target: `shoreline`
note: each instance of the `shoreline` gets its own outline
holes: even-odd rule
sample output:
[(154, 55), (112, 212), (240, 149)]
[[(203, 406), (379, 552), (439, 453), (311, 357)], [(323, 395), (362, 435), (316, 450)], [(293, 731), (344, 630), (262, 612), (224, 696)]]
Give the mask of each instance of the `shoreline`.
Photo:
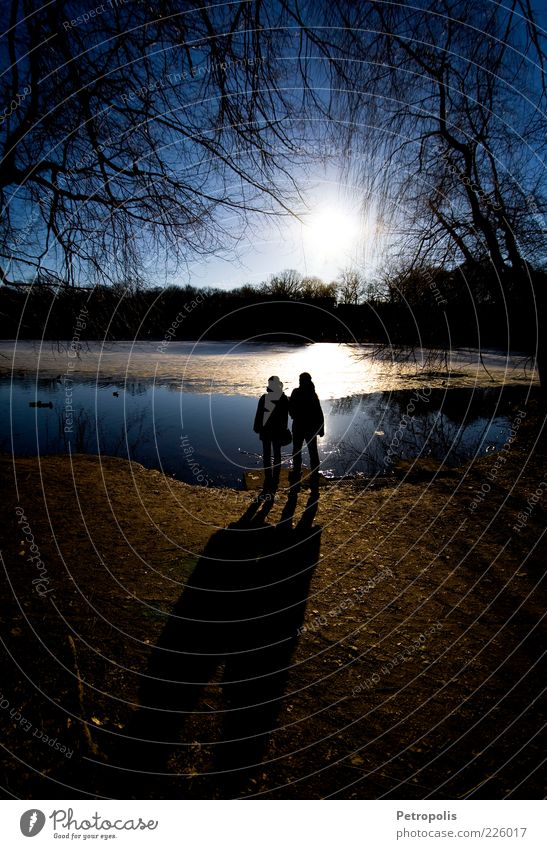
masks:
[[(321, 455), (321, 478), (323, 485), (350, 484), (363, 488), (368, 486), (385, 487), (409, 473), (416, 479), (426, 479), (457, 468), (472, 458), (498, 452), (502, 445), (502, 437), (518, 407), (540, 399), (539, 387), (508, 384), (482, 387), (445, 386), (426, 390), (423, 383), (419, 389), (406, 388), (393, 391), (378, 391), (325, 403), (326, 416), (333, 416), (332, 433), (327, 427), (327, 441)], [(217, 464), (211, 451), (215, 445), (202, 444), (195, 452), (178, 454), (172, 447), (177, 441), (161, 433), (156, 442), (157, 451), (130, 449), (131, 462), (145, 469), (163, 473), (171, 480), (219, 490), (250, 491), (261, 487), (262, 465), (259, 443), (244, 443), (239, 435), (232, 465)], [(41, 426), (40, 434), (65, 424), (65, 439), (41, 437), (39, 447), (33, 439), (9, 441), (9, 422), (6, 427), (0, 454), (17, 458), (46, 457), (68, 458), (76, 452), (85, 456), (127, 460), (128, 454), (121, 444), (102, 435), (99, 447), (92, 439), (76, 439), (73, 430), (78, 426), (62, 414), (63, 387), (43, 387), (36, 397), (33, 388), (26, 385), (24, 407), (16, 407), (12, 428), (27, 426), (27, 420)], [(355, 455), (352, 461), (337, 463), (333, 456), (337, 449), (340, 427), (336, 422), (336, 407), (350, 402), (376, 410), (379, 404), (401, 411), (382, 423), (375, 455), (363, 442), (363, 459)], [(460, 442), (446, 442), (447, 436), (435, 444), (435, 424), (427, 424), (429, 436), (415, 437), (414, 427), (419, 428), (430, 407), (438, 417), (444, 410), (456, 437), (460, 436)], [(93, 389), (96, 404), (109, 402), (115, 384), (109, 383), (99, 386), (88, 380)], [(213, 396), (226, 405), (254, 404), (254, 399), (218, 393)], [(282, 474), (285, 478), (290, 468), (290, 447), (282, 452)], [(68, 400), (73, 407), (72, 393), (87, 385), (70, 379)], [(423, 405), (416, 411), (416, 393), (424, 392)], [(406, 438), (406, 427), (410, 427), (410, 440), (400, 448), (400, 441)], [(158, 387), (145, 390), (145, 382), (140, 380), (140, 392), (159, 391)], [(481, 425), (483, 445), (475, 431), (476, 423)], [(126, 425), (123, 417), (115, 424), (123, 432)], [(102, 423), (104, 414), (91, 411), (86, 415), (94, 415)], [(125, 386), (118, 396), (131, 391), (131, 386)], [(203, 398), (203, 394), (195, 393), (193, 399)], [(27, 407), (46, 408), (37, 412)], [(419, 425), (411, 424), (416, 416)], [(47, 400), (31, 401), (35, 397)]]
[[(71, 457), (0, 458), (6, 501), (6, 521), (2, 530), (2, 555), (5, 566), (2, 620), (7, 623), (7, 649), (24, 660), (24, 675), (12, 667), (3, 694), (32, 723), (75, 753), (69, 761), (39, 746), (6, 721), (5, 743), (22, 761), (8, 761), (7, 780), (20, 798), (57, 798), (59, 780), (80, 788), (83, 795), (117, 796), (121, 788), (109, 786), (108, 777), (120, 763), (117, 744), (142, 697), (139, 687), (155, 649), (193, 578), (205, 547), (229, 532), (232, 547), (245, 529), (264, 534), (295, 533), (308, 514), (312, 524), (297, 538), (320, 544), (275, 729), (271, 733), (263, 764), (237, 792), (267, 798), (322, 798), (335, 792), (342, 798), (421, 798), (425, 795), (460, 798), (479, 785), (478, 798), (501, 798), (518, 785), (523, 798), (541, 798), (541, 775), (531, 767), (544, 756), (536, 735), (542, 718), (538, 700), (542, 682), (533, 671), (542, 651), (540, 623), (545, 609), (539, 586), (545, 568), (539, 543), (544, 532), (547, 451), (543, 405), (533, 400), (500, 465), (499, 454), (486, 455), (465, 466), (420, 478), (409, 473), (380, 489), (344, 484), (324, 486), (314, 507), (305, 491), (301, 492), (290, 527), (282, 524), (287, 494), (282, 492), (258, 525), (248, 518), (253, 493), (181, 483), (129, 460), (76, 454)], [(225, 798), (226, 784), (210, 770), (216, 742), (222, 736), (223, 690), (213, 675), (161, 775), (136, 774), (124, 791), (131, 798)], [(49, 595), (37, 593), (29, 533), (47, 572)], [(248, 571), (273, 589), (281, 574), (258, 562)], [(230, 545), (221, 558), (222, 574), (242, 577)], [(524, 704), (534, 705), (508, 740), (504, 732)], [(20, 537), (18, 506), (28, 522), (27, 537)], [(78, 699), (74, 669), (75, 657), (84, 695)], [(458, 749), (446, 748), (446, 739), (459, 739)], [(419, 787), (411, 778), (420, 770)]]

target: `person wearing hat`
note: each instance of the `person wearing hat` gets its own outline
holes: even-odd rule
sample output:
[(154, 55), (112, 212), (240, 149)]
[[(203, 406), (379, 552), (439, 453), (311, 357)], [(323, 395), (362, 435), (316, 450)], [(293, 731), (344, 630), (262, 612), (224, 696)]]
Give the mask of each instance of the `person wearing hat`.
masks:
[(310, 485), (312, 489), (318, 489), (319, 483), (319, 459), (317, 441), (317, 436), (324, 437), (324, 417), (320, 402), (315, 390), (310, 373), (305, 372), (299, 375), (299, 387), (294, 389), (289, 400), (289, 412), (293, 420), (293, 467), (290, 479), (293, 487), (293, 492), (298, 490), (301, 477), (302, 457), (302, 448), (305, 440), (308, 449), (310, 461)]
[[(267, 391), (259, 400), (253, 428), (263, 443), (264, 489), (275, 491), (279, 483), (281, 460), (281, 447), (287, 431), (288, 419), (288, 400), (283, 391), (283, 385), (278, 376), (273, 376), (268, 379)], [(272, 452), (273, 454), (273, 467), (272, 464)]]

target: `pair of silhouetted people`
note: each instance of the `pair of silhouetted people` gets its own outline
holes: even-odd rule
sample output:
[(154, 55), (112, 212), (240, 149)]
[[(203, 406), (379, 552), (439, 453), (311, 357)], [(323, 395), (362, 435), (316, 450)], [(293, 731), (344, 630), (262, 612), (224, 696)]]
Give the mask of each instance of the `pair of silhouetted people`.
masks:
[(265, 490), (275, 490), (279, 482), (281, 459), (281, 447), (291, 441), (291, 435), (288, 429), (288, 415), (292, 418), (293, 465), (290, 481), (294, 492), (298, 490), (301, 478), (302, 462), (302, 448), (305, 441), (309, 453), (310, 463), (310, 487), (317, 490), (319, 483), (319, 461), (317, 438), (324, 436), (324, 418), (321, 406), (310, 374), (306, 372), (299, 375), (299, 386), (293, 390), (289, 400), (283, 391), (283, 384), (277, 376), (270, 377), (266, 393), (260, 398), (253, 428), (263, 443), (264, 485)]

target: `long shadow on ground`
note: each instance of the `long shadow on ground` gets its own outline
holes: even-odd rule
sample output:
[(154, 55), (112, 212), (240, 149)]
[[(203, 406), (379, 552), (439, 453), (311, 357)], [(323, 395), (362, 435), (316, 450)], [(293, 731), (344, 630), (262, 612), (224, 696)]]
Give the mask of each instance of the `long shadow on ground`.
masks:
[(283, 699), (292, 656), (303, 619), (312, 576), (320, 555), (321, 527), (313, 527), (319, 496), (313, 493), (297, 526), (292, 527), (297, 498), (289, 498), (277, 526), (264, 521), (271, 505), (255, 502), (238, 521), (211, 536), (151, 655), (140, 691), (140, 706), (125, 730), (126, 737), (117, 762), (125, 769), (123, 795), (140, 795), (137, 785), (129, 793), (127, 779), (135, 785), (154, 774), (163, 772), (186, 722), (195, 711), (205, 687), (214, 679), (222, 689), (222, 738), (213, 742), (214, 756), (209, 781), (204, 781), (204, 795), (211, 792), (234, 796), (259, 766)]

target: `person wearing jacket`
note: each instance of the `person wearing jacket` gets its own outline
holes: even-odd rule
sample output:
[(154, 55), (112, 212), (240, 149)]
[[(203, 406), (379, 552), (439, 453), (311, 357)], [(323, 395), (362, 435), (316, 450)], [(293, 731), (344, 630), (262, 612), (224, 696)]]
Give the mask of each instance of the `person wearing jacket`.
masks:
[(310, 461), (310, 485), (312, 489), (318, 489), (319, 483), (319, 459), (317, 441), (317, 436), (324, 437), (324, 416), (310, 373), (305, 372), (299, 375), (299, 387), (294, 389), (289, 400), (289, 412), (293, 420), (293, 468), (291, 476), (291, 482), (294, 489), (298, 489), (301, 477), (302, 457), (302, 447), (305, 440), (308, 449)]
[[(277, 489), (280, 474), (281, 462), (281, 446), (287, 430), (288, 422), (288, 400), (283, 391), (283, 385), (278, 376), (273, 376), (268, 379), (267, 391), (259, 400), (253, 428), (258, 435), (263, 445), (263, 460), (265, 480), (263, 488), (273, 490)], [(272, 451), (273, 453), (273, 468), (272, 465)]]

